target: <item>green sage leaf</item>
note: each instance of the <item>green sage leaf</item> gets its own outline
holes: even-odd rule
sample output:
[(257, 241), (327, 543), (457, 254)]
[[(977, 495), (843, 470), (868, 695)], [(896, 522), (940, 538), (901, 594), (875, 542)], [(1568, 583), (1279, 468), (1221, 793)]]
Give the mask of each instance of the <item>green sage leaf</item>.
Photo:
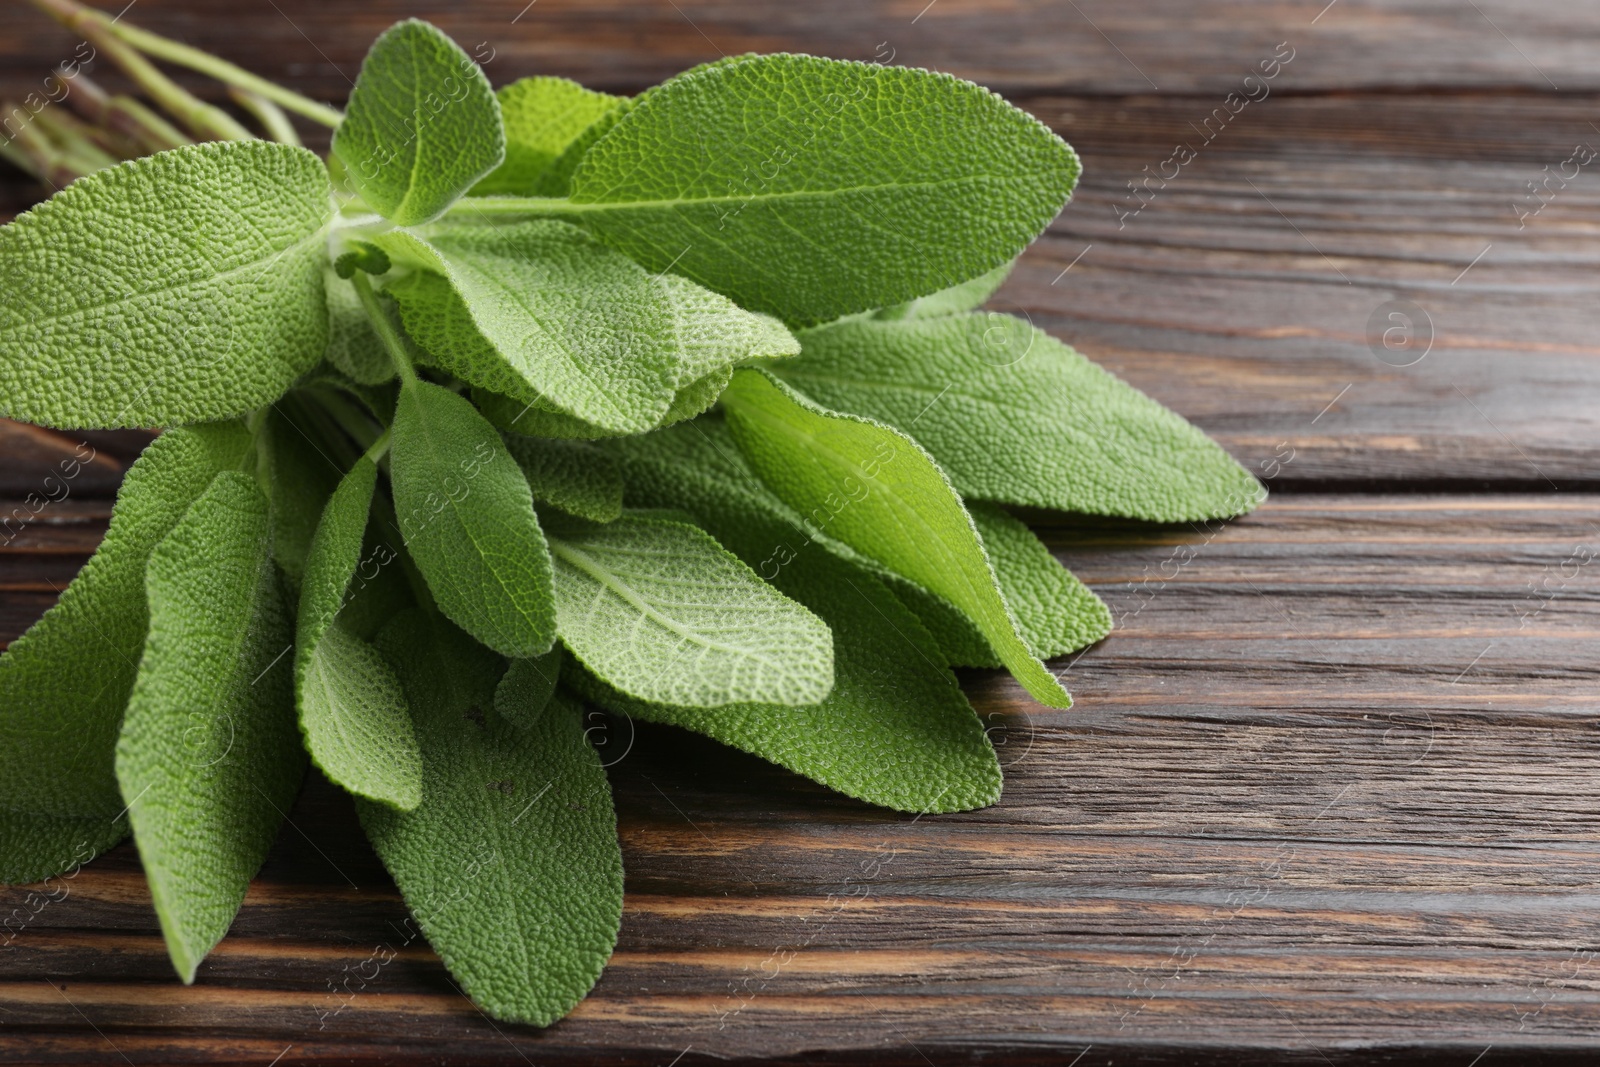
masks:
[(625, 102), (623, 98), (589, 90), (565, 78), (543, 76), (523, 78), (501, 87), (496, 94), (505, 131), (506, 149), (504, 162), (471, 190), (474, 195), (503, 194), (534, 195), (540, 177), (584, 131)]
[(299, 787), (305, 765), (293, 711), (290, 622), (271, 557), (268, 503), (249, 476), (224, 470), (151, 554), (146, 577), (151, 624), (116, 751), (116, 772), (172, 962), (183, 982), (192, 982), (198, 964), (226, 932)]
[(803, 326), (910, 300), (988, 272), (1015, 257), (1046, 226), (1067, 200), (1080, 170), (1076, 154), (1042, 124), (977, 85), (924, 70), (839, 61), (801, 55), (769, 55), (726, 61), (678, 76), (645, 94), (584, 154), (571, 179), (570, 207), (561, 210), (652, 270), (673, 270), (748, 307)]
[(986, 806), (1000, 797), (1001, 771), (986, 733), (929, 633), (867, 568), (826, 551), (812, 540), (799, 517), (764, 486), (744, 460), (720, 419), (705, 418), (673, 429), (607, 444), (621, 458), (630, 503), (687, 509), (726, 546), (782, 592), (808, 607), (827, 623), (834, 636), (835, 684), (826, 698), (813, 706), (742, 704), (710, 709), (663, 705), (634, 700), (576, 671), (571, 679), (595, 702), (645, 721), (664, 722), (690, 729), (788, 768), (849, 796), (904, 811), (957, 811)]
[(852, 321), (805, 332), (802, 358), (773, 370), (823, 405), (876, 419), (910, 433), (933, 455), (962, 495), (1014, 504), (1165, 522), (1194, 521), (1232, 516), (1251, 510), (1265, 496), (1262, 486), (1224, 450), (1193, 425), (1021, 319), (992, 313), (898, 322)]
[(319, 432), (306, 410), (292, 395), (275, 402), (263, 415), (258, 440), (261, 473), (271, 507), (273, 556), (291, 582), (298, 583), (304, 573), (307, 555), (323, 509), (344, 473), (314, 436)]
[(327, 312), (323, 291), (324, 231), (330, 215), (329, 180), (320, 159), (306, 149), (259, 141), (231, 141), (186, 146), (99, 171), (78, 181), (0, 229), (0, 290), (12, 296), (0, 306), (0, 414), (38, 424), (71, 427), (171, 426), (232, 417), (273, 401), (320, 359), (328, 343)]
[(1021, 635), (1037, 658), (1047, 659), (1079, 650), (1105, 637), (1112, 630), (1112, 617), (1107, 605), (1058, 561), (1052, 553), (1026, 525), (997, 506), (981, 502), (968, 502), (967, 507), (991, 562), (1005, 600), (1020, 625)]
[(354, 287), (340, 279), (330, 266), (324, 272), (325, 290), (328, 304), (329, 336), (326, 358), (335, 368), (356, 382), (365, 385), (378, 385), (392, 380), (396, 374), (393, 361), (373, 327)]
[(833, 644), (827, 625), (809, 611), (771, 588), (701, 528), (663, 519), (627, 515), (615, 522), (552, 539), (558, 626), (562, 642), (583, 664), (613, 686), (640, 699), (687, 706), (708, 707), (744, 702), (801, 705), (819, 702), (833, 684)]
[(881, 320), (892, 320), (942, 317), (978, 308), (995, 293), (1009, 276), (1016, 263), (1012, 261), (982, 275), (951, 287), (906, 303), (879, 310), (874, 317)]
[(615, 520), (622, 511), (623, 483), (614, 459), (601, 449), (581, 441), (558, 440), (511, 435), (504, 438), (507, 448), (526, 476), (534, 500), (551, 505), (573, 516), (603, 523)]
[(392, 427), (391, 480), (401, 535), (442, 612), (482, 642), (505, 655), (524, 659), (547, 652), (555, 637), (556, 612), (550, 554), (534, 511), (529, 484), (496, 431), (465, 398), (431, 383), (413, 380), (401, 390)]
[(558, 222), (538, 221), (491, 227), (463, 227), (434, 235), (429, 242), (398, 232), (380, 238), (385, 246), (420, 269), (386, 287), (399, 302), (406, 330), (439, 366), (472, 384), (525, 402), (534, 400), (610, 432), (638, 433), (658, 425), (668, 413), (678, 390), (718, 369), (748, 358), (791, 355), (799, 344), (775, 320), (741, 310), (729, 300), (673, 275), (653, 275), (576, 228)]
[(1053, 707), (1070, 707), (1070, 697), (1028, 647), (1002, 593), (973, 523), (943, 472), (914, 441), (895, 430), (863, 418), (831, 412), (758, 370), (739, 370), (722, 399), (733, 435), (760, 478), (797, 511), (810, 514), (831, 536), (951, 602), (975, 622), (1007, 668), (1036, 700)]
[(339, 619), (358, 569), (372, 569), (362, 580), (374, 578), (379, 568), (396, 565), (393, 551), (361, 558), (378, 468), (370, 457), (362, 457), (340, 483), (324, 510), (313, 539), (301, 589), (296, 637), (295, 681), (300, 727), (313, 762), (334, 782), (351, 793), (409, 811), (421, 801), (421, 761), (402, 689), (381, 656)]
[(585, 740), (577, 707), (559, 696), (540, 713), (513, 713), (519, 727), (505, 725), (491, 709), (499, 660), (447, 625), (433, 625), (414, 611), (396, 620), (378, 642), (404, 684), (413, 713), (424, 762), (423, 802), (409, 813), (357, 800), (362, 825), (431, 944), (472, 1001), (497, 1019), (547, 1026), (570, 1010), (593, 987), (611, 951), (620, 925), (623, 876), (610, 790), (598, 757)]
[(147, 634), (146, 567), (151, 552), (221, 471), (240, 467), (251, 441), (241, 423), (230, 422), (168, 430), (151, 443), (125, 475), (106, 535), (97, 550), (50, 610), (0, 656), (0, 807), (17, 814), (30, 813), (109, 824), (125, 806), (114, 772), (115, 744)]
[(504, 160), (505, 137), (495, 96), (481, 68), (441, 31), (426, 22), (413, 19), (395, 24), (375, 41), (363, 62), (344, 121), (334, 133), (333, 150), (343, 162), (351, 185), (372, 208), (400, 226), (418, 225), (438, 216)]
[(495, 690), (494, 705), (497, 713), (504, 721), (521, 730), (531, 729), (555, 695), (565, 658), (559, 643), (546, 655), (529, 659), (512, 660)]

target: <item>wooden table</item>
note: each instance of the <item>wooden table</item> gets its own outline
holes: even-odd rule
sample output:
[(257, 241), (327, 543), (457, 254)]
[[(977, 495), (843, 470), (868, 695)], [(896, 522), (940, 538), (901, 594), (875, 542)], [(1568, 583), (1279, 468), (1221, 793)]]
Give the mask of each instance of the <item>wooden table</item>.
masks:
[[(1484, 0), (926, 0), (741, 3), (731, 0), (499, 0), (466, 4), (142, 0), (131, 16), (328, 99), (341, 99), (369, 38), (399, 15), (427, 14), (470, 47), (485, 42), (494, 81), (544, 71), (627, 92), (720, 53), (787, 49), (935, 67), (990, 84), (1053, 125), (1083, 152), (1087, 173), (1076, 200), (1024, 259), (996, 306), (1020, 311), (1208, 429), (1271, 482), (1275, 496), (1252, 517), (1215, 529), (1135, 527), (1034, 516), (1055, 549), (1118, 613), (1118, 631), (1067, 668), (1077, 708), (1049, 713), (993, 672), (964, 678), (1009, 767), (1004, 800), (985, 812), (919, 819), (871, 809), (687, 733), (642, 727), (613, 770), (628, 878), (624, 932), (604, 980), (569, 1019), (545, 1031), (494, 1024), (457, 993), (426, 946), (402, 943), (403, 906), (334, 788), (312, 781), (232, 930), (189, 989), (173, 980), (135, 855), (126, 845), (88, 868), (0, 954), (0, 1059), (8, 1063), (680, 1063), (755, 1056), (782, 1062), (1300, 1063), (1419, 1062), (1464, 1067), (1589, 1060), (1600, 1041), (1600, 603), (1599, 178), (1564, 161), (1600, 139), (1600, 8)], [(105, 462), (0, 555), (0, 635), (15, 636), (48, 605), (98, 540), (118, 473), (139, 440), (97, 437)], [(74, 40), (13, 11), (0, 41), (0, 87), (25, 93)], [(0, 439), (0, 497), (22, 498), (71, 437), (7, 427)], [(1414, 365), (1375, 344), (1393, 300), (1432, 344)], [(383, 943), (399, 955), (343, 1010), (329, 988)], [(1268, 95), (1232, 113), (1224, 102), (1258, 62), (1292, 49)], [(1182, 141), (1196, 156), (1139, 198), (1127, 183), (1162, 168)], [(0, 198), (18, 211), (39, 192), (10, 176)]]

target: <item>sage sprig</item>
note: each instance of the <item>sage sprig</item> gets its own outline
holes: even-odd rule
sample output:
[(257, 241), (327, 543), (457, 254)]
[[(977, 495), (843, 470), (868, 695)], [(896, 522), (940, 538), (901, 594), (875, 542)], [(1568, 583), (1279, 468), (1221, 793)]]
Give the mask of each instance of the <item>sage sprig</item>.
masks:
[[(1001, 766), (951, 666), (1004, 666), (1037, 701), (1065, 709), (1071, 699), (1045, 661), (1104, 638), (1111, 614), (1003, 504), (1171, 522), (1231, 517), (1259, 502), (1258, 482), (1194, 427), (1022, 320), (977, 310), (1070, 196), (1080, 169), (1074, 152), (1043, 125), (980, 87), (942, 74), (793, 55), (739, 56), (698, 67), (628, 100), (541, 75), (493, 90), (477, 63), (432, 25), (407, 20), (375, 42), (343, 113), (71, 0), (34, 0), (121, 64), (151, 102), (91, 94), (79, 119), (43, 122), (4, 156), (64, 188), (0, 232), (0, 414), (58, 428), (165, 427), (126, 476), (105, 541), (56, 605), (0, 657), (0, 879), (34, 881), (133, 832), (176, 971), (187, 983), (230, 924), (309, 763), (354, 796), (363, 826), (427, 937), (470, 996), (495, 1018), (549, 1025), (598, 980), (621, 923), (622, 866), (606, 773), (582, 730), (582, 703), (707, 734), (869, 803), (915, 812), (964, 811), (999, 799)], [(191, 67), (226, 84), (240, 115), (200, 102), (158, 70), (156, 61)], [(300, 146), (289, 113), (334, 129), (327, 160)]]

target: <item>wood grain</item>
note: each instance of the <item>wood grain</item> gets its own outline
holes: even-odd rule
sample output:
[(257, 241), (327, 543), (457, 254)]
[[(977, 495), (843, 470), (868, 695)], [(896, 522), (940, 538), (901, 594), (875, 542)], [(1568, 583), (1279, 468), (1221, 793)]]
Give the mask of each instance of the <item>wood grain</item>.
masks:
[[(139, 1), (137, 19), (327, 100), (343, 99), (369, 39), (398, 16), (428, 16), (486, 58), (493, 81), (550, 72), (626, 93), (722, 53), (787, 49), (944, 69), (1002, 90), (1076, 144), (1086, 168), (1076, 200), (1023, 260), (992, 306), (1026, 316), (1205, 427), (1280, 490), (1255, 516), (1214, 528), (1171, 528), (1026, 516), (1117, 613), (1118, 632), (1080, 657), (1058, 663), (1078, 705), (1047, 713), (989, 671), (963, 677), (1009, 768), (1005, 798), (986, 812), (916, 819), (872, 809), (687, 733), (605, 719), (628, 875), (623, 939), (600, 985), (569, 1019), (545, 1031), (491, 1023), (460, 996), (432, 952), (404, 932), (405, 910), (338, 790), (313, 778), (228, 937), (188, 989), (174, 982), (132, 846), (93, 863), (0, 949), (0, 1062), (59, 1063), (692, 1063), (1101, 1064), (1591, 1063), (1600, 1044), (1600, 803), (1593, 785), (1600, 717), (1600, 472), (1600, 350), (1593, 331), (1600, 206), (1591, 166), (1535, 201), (1527, 190), (1581, 145), (1598, 144), (1600, 7), (1491, 0), (966, 1), (807, 4), (542, 0), (467, 4)], [(0, 541), (0, 642), (15, 636), (50, 605), (103, 535), (115, 479), (149, 435), (60, 433), (0, 424), (0, 518), (21, 506), (78, 440), (89, 440), (104, 463)], [(26, 94), (75, 43), (25, 10), (0, 26), (0, 93)], [(1425, 310), (1434, 344), (1414, 366), (1380, 360), (1369, 330), (1395, 299)], [(1283, 41), (1295, 50), (1267, 96), (1219, 119), (1227, 94)], [(334, 991), (381, 944), (397, 955), (348, 1002)], [(0, 213), (23, 211), (43, 190), (0, 179)], [(1185, 144), (1195, 158), (1132, 192)], [(32, 906), (25, 890), (5, 889), (0, 914)]]
[[(1062, 668), (1079, 704), (1068, 713), (1041, 710), (998, 674), (970, 671), (966, 682), (1009, 767), (1005, 800), (988, 811), (920, 819), (873, 810), (689, 734), (644, 726), (611, 772), (621, 817), (628, 891), (622, 941), (599, 987), (568, 1020), (544, 1032), (490, 1024), (456, 993), (433, 955), (404, 939), (404, 907), (361, 837), (348, 802), (320, 780), (309, 787), (233, 929), (191, 990), (174, 983), (130, 846), (88, 867), (0, 953), (0, 1058), (39, 1064), (115, 1055), (166, 1063), (222, 1053), (252, 1062), (386, 1062), (521, 1062), (670, 1062), (674, 1056), (873, 1056), (937, 1064), (999, 1050), (1040, 1061), (1100, 1063), (1210, 1049), (1220, 1063), (1278, 1048), (1317, 1062), (1418, 1043), (1514, 1058), (1517, 1049), (1587, 1048), (1600, 1034), (1594, 931), (1600, 914), (1600, 802), (1591, 785), (1599, 711), (1592, 651), (1600, 631), (1600, 564), (1569, 562), (1600, 554), (1596, 496), (1286, 495), (1239, 522), (1203, 531), (1057, 521), (1040, 527), (1061, 557), (1113, 605), (1120, 631)], [(344, 1008), (328, 988), (383, 943), (399, 955)], [(613, 744), (626, 744), (627, 723), (611, 723)]]

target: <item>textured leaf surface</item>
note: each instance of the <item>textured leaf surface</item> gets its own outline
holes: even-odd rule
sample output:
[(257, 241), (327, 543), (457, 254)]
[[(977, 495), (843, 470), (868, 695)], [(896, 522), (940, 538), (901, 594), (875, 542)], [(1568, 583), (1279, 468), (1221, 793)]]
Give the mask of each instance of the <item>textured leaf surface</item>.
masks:
[[(341, 482), (324, 511), (313, 540), (301, 592), (296, 634), (295, 674), (300, 726), (313, 761), (330, 779), (348, 791), (404, 809), (414, 808), (421, 798), (421, 762), (402, 690), (382, 657), (338, 619), (362, 559), (365, 532), (378, 470), (371, 459), (363, 456)], [(394, 564), (393, 553), (367, 557), (369, 569)]]
[(299, 582), (305, 569), (307, 555), (323, 509), (344, 474), (313, 435), (319, 433), (303, 406), (292, 395), (275, 402), (263, 415), (258, 445), (260, 467), (267, 487), (272, 525), (272, 543), (275, 560), (292, 582)]
[(526, 658), (547, 652), (554, 640), (556, 615), (550, 554), (535, 514), (527, 480), (495, 430), (464, 398), (439, 386), (418, 380), (403, 388), (396, 408), (391, 453), (391, 481), (400, 530), (406, 545), (443, 613), (485, 644), (507, 656)]
[(294, 716), (289, 650), (293, 633), (271, 557), (268, 504), (251, 478), (224, 470), (150, 555), (146, 579), (150, 613), (149, 633), (117, 747), (116, 770), (157, 913), (176, 971), (190, 983), (200, 961), (225, 934), (297, 791), (305, 767)]
[(828, 627), (810, 611), (774, 590), (700, 528), (671, 520), (626, 515), (614, 523), (553, 538), (558, 626), (563, 643), (586, 667), (617, 688), (643, 700), (702, 707), (752, 701), (793, 705), (816, 703), (826, 696), (833, 682), (833, 646)]
[(98, 816), (58, 816), (0, 809), (0, 884), (19, 885), (34, 883), (68, 872), (118, 843), (128, 834), (127, 819)]
[(68, 427), (170, 426), (232, 417), (270, 402), (322, 357), (329, 336), (322, 278), (324, 229), (330, 213), (328, 176), (319, 158), (305, 149), (260, 141), (232, 141), (187, 146), (92, 173), (0, 229), (0, 373), (0, 413), (29, 422)]
[(980, 534), (1005, 599), (1021, 627), (1022, 636), (1037, 657), (1045, 659), (1082, 649), (1110, 634), (1112, 624), (1110, 610), (1100, 598), (1066, 569), (1027, 526), (995, 505), (970, 501), (967, 508)]
[(544, 656), (512, 661), (495, 689), (494, 704), (496, 711), (504, 721), (519, 729), (526, 730), (532, 727), (542, 715), (554, 695), (561, 676), (565, 656), (559, 644)]
[(874, 317), (883, 320), (934, 318), (965, 312), (979, 307), (1001, 287), (1016, 263), (1012, 261), (984, 274), (946, 289), (909, 302), (880, 310)]
[(545, 197), (566, 197), (570, 192), (572, 176), (588, 151), (600, 138), (610, 131), (632, 105), (635, 98), (622, 98), (617, 106), (602, 116), (570, 142), (562, 152), (538, 177), (533, 193)]
[(390, 234), (382, 243), (413, 264), (425, 267), (387, 287), (400, 303), (406, 329), (440, 366), (477, 386), (525, 401), (535, 400), (611, 432), (638, 433), (660, 424), (679, 389), (723, 366), (751, 357), (797, 353), (799, 344), (775, 320), (744, 311), (725, 298), (677, 277), (653, 275), (576, 228), (558, 222), (536, 221), (509, 225), (463, 227), (433, 236), (429, 244), (409, 234)]
[(686, 508), (724, 544), (785, 593), (817, 613), (833, 630), (836, 680), (827, 698), (813, 706), (745, 704), (711, 709), (662, 706), (629, 699), (607, 687), (586, 689), (592, 700), (643, 720), (669, 723), (699, 732), (779, 764), (844, 793), (869, 802), (907, 811), (953, 811), (985, 806), (999, 798), (1002, 774), (987, 736), (930, 635), (873, 574), (860, 565), (832, 555), (810, 539), (799, 517), (762, 485), (745, 462), (719, 419), (705, 418), (680, 427), (607, 445), (622, 458), (630, 504)]
[[(528, 403), (485, 390), (473, 389), (473, 399), (487, 418), (496, 425), (510, 432), (532, 437), (589, 441), (629, 435), (594, 425), (554, 409), (540, 398)], [(731, 379), (734, 368), (730, 366), (715, 371), (677, 391), (658, 428), (674, 425), (703, 413), (714, 404)]]
[(996, 314), (966, 314), (940, 319), (898, 322), (852, 321), (805, 332), (803, 356), (773, 370), (822, 404), (879, 420), (911, 433), (934, 456), (963, 495), (1015, 504), (1167, 522), (1191, 521), (1232, 516), (1252, 509), (1265, 495), (1261, 485), (1225, 451), (1191, 424), (1023, 320)]
[(1003, 596), (972, 521), (942, 471), (916, 443), (897, 431), (862, 418), (830, 412), (759, 371), (739, 370), (722, 398), (733, 435), (761, 479), (795, 509), (807, 514), (826, 514), (826, 533), (951, 602), (974, 621), (1006, 666), (1034, 698), (1049, 706), (1070, 707), (1070, 696), (1029, 649)]
[(802, 326), (923, 296), (986, 272), (1014, 258), (1062, 208), (1080, 170), (1075, 154), (1042, 124), (976, 85), (929, 71), (784, 54), (723, 61), (676, 77), (644, 95), (586, 153), (571, 178), (571, 215), (652, 270), (672, 269), (753, 309)]
[(145, 573), (149, 554), (222, 470), (239, 467), (251, 440), (241, 423), (231, 422), (169, 430), (149, 445), (125, 476), (107, 533), (97, 550), (52, 608), (0, 656), (0, 808), (108, 822), (124, 807), (113, 764), (116, 740), (145, 639), (147, 624)]
[(333, 145), (354, 188), (372, 208), (400, 226), (416, 225), (436, 217), (501, 163), (505, 154), (505, 140), (498, 103), (484, 73), (452, 40), (428, 23), (412, 19), (395, 24), (375, 41), (362, 65), (344, 121), (334, 133)]
[(393, 361), (373, 327), (354, 287), (335, 273), (330, 265), (324, 272), (324, 283), (327, 296), (329, 320), (329, 337), (326, 359), (341, 372), (360, 384), (378, 385), (396, 377)]
[(472, 190), (475, 195), (498, 194), (535, 195), (538, 179), (586, 129), (621, 105), (624, 98), (589, 90), (570, 80), (556, 77), (526, 77), (501, 87), (496, 94), (505, 131), (506, 147), (504, 162)]
[(539, 714), (518, 715), (525, 728), (511, 728), (490, 710), (500, 661), (449, 627), (434, 629), (415, 613), (398, 618), (379, 643), (402, 680), (414, 714), (424, 761), (424, 800), (415, 811), (404, 813), (358, 800), (362, 825), (432, 945), (473, 1002), (498, 1019), (548, 1025), (569, 1011), (592, 987), (611, 952), (620, 924), (623, 876), (610, 790), (598, 757), (585, 741), (577, 707), (559, 696)]
[(534, 499), (551, 505), (571, 515), (601, 523), (614, 521), (622, 513), (623, 483), (614, 459), (601, 449), (580, 441), (555, 440), (512, 435), (505, 439), (508, 450), (524, 472)]

